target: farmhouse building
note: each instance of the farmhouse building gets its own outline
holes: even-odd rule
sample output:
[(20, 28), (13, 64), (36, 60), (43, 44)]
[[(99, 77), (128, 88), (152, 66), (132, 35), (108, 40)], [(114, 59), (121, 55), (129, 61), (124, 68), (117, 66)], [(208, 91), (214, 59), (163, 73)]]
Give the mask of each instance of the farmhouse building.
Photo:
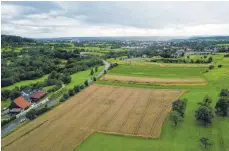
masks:
[(25, 100), (25, 97), (24, 99), (21, 95), (20, 97), (16, 98), (11, 104), (9, 108), (10, 108), (9, 112), (12, 113), (18, 113), (22, 111), (23, 110), (27, 109), (31, 104), (29, 101)]
[(32, 101), (37, 101), (42, 98), (46, 95), (46, 92), (41, 90), (42, 91), (39, 91), (35, 93), (31, 96)]

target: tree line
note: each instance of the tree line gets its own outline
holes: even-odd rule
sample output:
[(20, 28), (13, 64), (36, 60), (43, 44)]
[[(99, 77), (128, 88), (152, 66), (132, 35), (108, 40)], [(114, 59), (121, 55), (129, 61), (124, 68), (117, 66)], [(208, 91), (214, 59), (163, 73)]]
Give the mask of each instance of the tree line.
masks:
[(206, 60), (207, 59), (203, 60), (205, 59), (200, 59), (192, 60), (194, 59), (189, 59), (189, 57), (188, 55), (188, 59), (184, 59), (178, 58), (180, 59), (170, 58), (164, 58), (152, 59), (151, 62), (156, 62), (171, 63), (181, 63), (185, 64), (186, 63), (190, 63), (195, 64), (193, 63), (200, 64), (207, 64), (212, 62), (214, 60), (212, 59), (214, 58), (210, 57)]
[[(80, 57), (79, 52), (76, 50), (71, 51), (61, 50), (57, 50), (49, 51), (51, 50), (38, 49), (40, 50), (37, 50), (25, 51), (22, 56), (20, 53), (10, 52), (3, 52), (2, 55), (3, 59), (2, 64), (2, 80), (1, 78), (2, 87), (8, 86), (20, 81), (27, 80), (33, 80), (41, 77), (53, 71), (54, 71), (71, 74), (88, 69), (89, 68), (96, 65), (102, 65), (102, 61), (98, 59), (90, 58), (86, 58)], [(67, 60), (65, 64), (61, 59)]]

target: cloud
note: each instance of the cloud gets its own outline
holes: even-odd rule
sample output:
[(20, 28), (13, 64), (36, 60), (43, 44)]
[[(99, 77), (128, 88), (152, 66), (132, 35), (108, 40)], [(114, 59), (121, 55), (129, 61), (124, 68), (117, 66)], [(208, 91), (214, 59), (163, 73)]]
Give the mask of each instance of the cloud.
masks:
[(1, 8), (2, 32), (6, 34), (11, 33), (22, 36), (31, 37), (50, 37), (83, 36), (180, 36), (203, 35), (229, 35), (229, 19), (227, 16), (229, 12), (228, 6), (229, 2), (97, 2), (89, 1), (87, 2), (2, 2)]

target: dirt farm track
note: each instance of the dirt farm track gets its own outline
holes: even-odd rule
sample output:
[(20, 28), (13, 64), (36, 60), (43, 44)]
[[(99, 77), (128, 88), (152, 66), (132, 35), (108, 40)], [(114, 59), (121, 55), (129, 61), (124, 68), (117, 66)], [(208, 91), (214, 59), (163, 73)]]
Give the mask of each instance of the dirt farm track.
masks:
[(27, 124), (8, 136), (2, 139), (2, 150), (7, 151), (69, 151), (73, 150), (90, 135), (95, 131), (124, 135), (131, 135), (145, 137), (156, 138), (160, 137), (161, 127), (165, 118), (171, 107), (171, 102), (178, 98), (184, 92), (179, 90), (173, 90), (133, 88), (109, 86), (105, 86), (93, 84), (67, 101), (48, 113)]

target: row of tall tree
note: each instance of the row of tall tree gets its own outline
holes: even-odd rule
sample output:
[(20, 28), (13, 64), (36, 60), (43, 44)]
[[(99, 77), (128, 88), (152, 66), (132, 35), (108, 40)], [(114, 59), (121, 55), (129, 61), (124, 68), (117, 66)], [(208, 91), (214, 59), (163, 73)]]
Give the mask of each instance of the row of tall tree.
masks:
[[(229, 90), (227, 89), (222, 89), (220, 93), (220, 97), (215, 106), (215, 110), (213, 109), (211, 105), (212, 103), (212, 99), (208, 96), (205, 97), (202, 101), (203, 102), (198, 103), (199, 107), (198, 108), (195, 112), (195, 117), (197, 121), (201, 124), (205, 126), (212, 123), (212, 119), (214, 118), (215, 114), (219, 116), (226, 117), (229, 115)], [(184, 116), (187, 100), (177, 100), (172, 103), (172, 111), (171, 111), (169, 116), (171, 120), (174, 124), (175, 126), (181, 121)]]
[(172, 103), (172, 110), (169, 115), (170, 120), (174, 123), (174, 126), (177, 126), (179, 122), (181, 122), (183, 120), (186, 107), (187, 103), (187, 100), (185, 99), (182, 100), (180, 99), (177, 100)]

